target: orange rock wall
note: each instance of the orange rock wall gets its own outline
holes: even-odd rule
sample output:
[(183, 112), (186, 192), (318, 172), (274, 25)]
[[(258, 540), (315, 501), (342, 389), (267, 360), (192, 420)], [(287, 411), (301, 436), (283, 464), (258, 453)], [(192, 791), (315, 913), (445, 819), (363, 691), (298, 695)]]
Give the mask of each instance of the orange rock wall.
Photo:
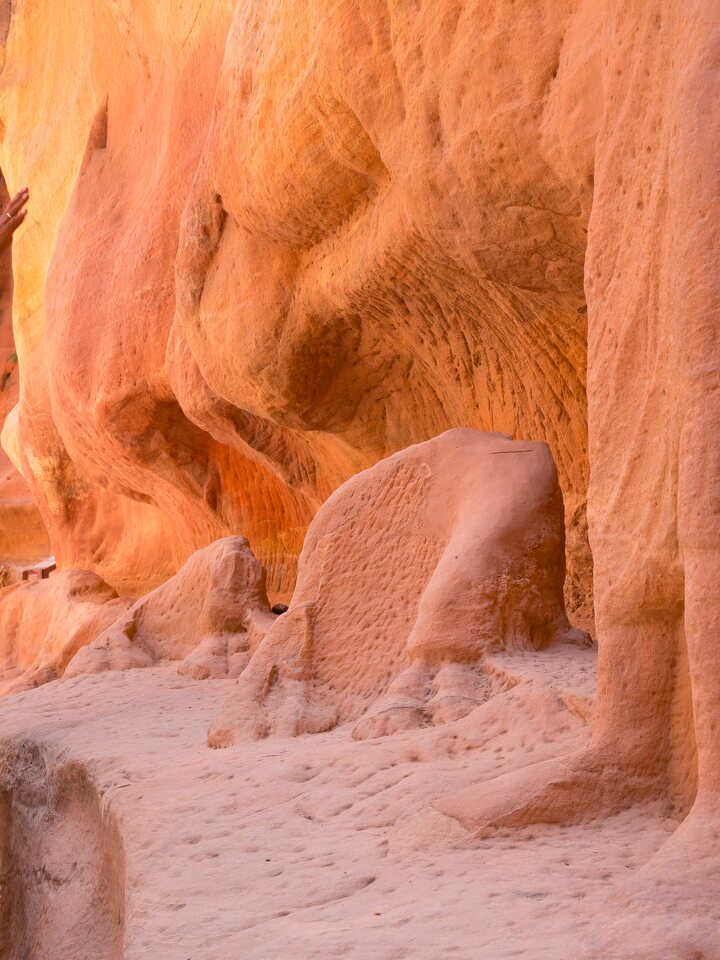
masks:
[[(720, 777), (720, 466), (719, 277), (720, 133), (717, 11), (711, 0), (304, 0), (80, 0), (70, 5), (17, 0), (0, 6), (0, 166), (11, 188), (30, 185), (32, 210), (14, 242), (14, 329), (20, 376), (19, 406), (6, 420), (2, 440), (33, 490), (61, 566), (86, 568), (122, 594), (140, 594), (169, 577), (194, 550), (228, 533), (242, 533), (267, 569), (271, 600), (290, 591), (305, 529), (333, 489), (390, 453), (459, 425), (547, 443), (557, 467), (565, 510), (568, 615), (581, 628), (595, 616), (599, 646), (598, 689), (591, 741), (570, 755), (535, 763), (458, 791), (440, 783), (435, 810), (481, 835), (516, 825), (578, 822), (651, 800), (685, 819), (626, 892), (622, 918), (593, 956), (632, 956), (717, 958), (717, 948), (690, 949), (696, 925), (716, 916)], [(282, 654), (296, 611), (271, 630)], [(7, 609), (20, 634), (26, 622), (16, 590)], [(679, 924), (675, 907), (689, 898), (698, 907)], [(274, 659), (267, 659), (269, 700), (276, 700)], [(36, 657), (60, 653), (62, 629)], [(226, 743), (242, 714), (219, 732)]]
[[(46, 529), (26, 483), (5, 452), (0, 447), (0, 565), (7, 570), (7, 564), (17, 561), (31, 561), (48, 555), (51, 550)], [(0, 427), (17, 402), (19, 391), (19, 369), (12, 324), (12, 302), (13, 288), (12, 253), (9, 249), (0, 254)], [(0, 204), (5, 205), (9, 199), (7, 188), (0, 172)]]
[(602, 106), (594, 22), (571, 4), (548, 11), (529, 1), (510, 9), (471, 2), (422, 7), (313, 3), (84, 3), (66, 9), (13, 6), (0, 78), (1, 165), (13, 187), (27, 180), (33, 195), (30, 218), (15, 242), (17, 286), (15, 321), (23, 379), (19, 423), (23, 467), (44, 514), (60, 563), (92, 569), (124, 593), (140, 593), (167, 577), (196, 548), (228, 532), (243, 532), (268, 568), (271, 592), (287, 595), (306, 525), (326, 496), (351, 474), (395, 450), (454, 426), (469, 425), (548, 441), (559, 469), (567, 510), (570, 614), (588, 622), (591, 570), (584, 511), (587, 481), (583, 259), (592, 192), (593, 146)]

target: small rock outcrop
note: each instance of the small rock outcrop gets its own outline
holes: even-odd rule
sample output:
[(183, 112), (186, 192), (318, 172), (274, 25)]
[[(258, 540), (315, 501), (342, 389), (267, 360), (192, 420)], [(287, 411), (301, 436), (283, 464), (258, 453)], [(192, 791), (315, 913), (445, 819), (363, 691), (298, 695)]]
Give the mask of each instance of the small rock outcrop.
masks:
[(30, 688), (63, 675), (69, 662), (80, 648), (87, 644), (120, 615), (130, 602), (118, 597), (116, 592), (97, 575), (89, 571), (69, 570), (57, 572), (47, 579), (13, 585), (0, 594), (0, 695)]
[(300, 559), (298, 584), (288, 611), (274, 623), (240, 678), (238, 689), (210, 730), (211, 745), (225, 745), (242, 736), (289, 735), (326, 730), (339, 722), (360, 719), (353, 734), (362, 739), (413, 726), (445, 722), (465, 716), (484, 699), (488, 682), (480, 667), (485, 652), (509, 647), (541, 649), (557, 639), (582, 639), (585, 635), (570, 628), (563, 603), (564, 565), (563, 503), (551, 454), (544, 443), (513, 441), (507, 435), (457, 429), (403, 451), (352, 478), (330, 497), (311, 524)]
[(179, 661), (179, 673), (199, 679), (239, 674), (248, 661), (250, 640), (254, 630), (263, 635), (273, 619), (266, 594), (264, 570), (252, 553), (245, 538), (237, 536), (222, 539), (194, 553), (175, 576), (132, 605), (127, 612), (74, 657), (65, 674), (70, 676), (107, 670), (149, 666), (162, 661)]

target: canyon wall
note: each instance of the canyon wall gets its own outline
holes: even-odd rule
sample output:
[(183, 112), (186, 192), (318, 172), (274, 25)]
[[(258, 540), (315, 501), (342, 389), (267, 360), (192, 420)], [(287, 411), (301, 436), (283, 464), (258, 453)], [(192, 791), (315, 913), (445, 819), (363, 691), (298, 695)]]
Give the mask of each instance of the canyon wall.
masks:
[[(39, 511), (22, 476), (13, 465), (6, 452), (0, 448), (0, 568), (0, 588), (4, 580), (12, 577), (15, 565), (45, 557), (50, 553), (49, 539)], [(12, 254), (9, 248), (0, 253), (0, 428), (16, 405), (19, 394), (19, 369), (12, 324), (12, 301), (13, 287)], [(9, 199), (6, 185), (0, 174), (0, 204), (5, 205)]]
[[(588, 488), (600, 618), (610, 639), (658, 617), (682, 629), (684, 563), (704, 538), (705, 492), (712, 476), (713, 307), (711, 214), (716, 174), (704, 167), (717, 131), (699, 120), (713, 84), (711, 40), (701, 40), (709, 5), (642, 5), (627, 14), (612, 2), (415, 4), (294, 2), (85, 2), (67, 10), (24, 2), (4, 5), (0, 113), (3, 130), (0, 165), (13, 190), (28, 182), (32, 212), (15, 240), (14, 330), (21, 375), (19, 404), (6, 420), (3, 437), (38, 502), (60, 566), (90, 569), (123, 595), (138, 596), (173, 574), (193, 551), (222, 536), (241, 532), (266, 568), (270, 598), (290, 594), (305, 529), (322, 502), (348, 477), (390, 453), (460, 424), (546, 441), (557, 465), (565, 506), (568, 613), (580, 627), (591, 622), (592, 566), (584, 514)], [(699, 213), (690, 242), (681, 212), (685, 203)], [(669, 639), (648, 641), (663, 662), (676, 643)]]
[[(182, 0), (80, 0), (69, 7), (5, 0), (0, 88), (0, 167), (11, 188), (30, 185), (32, 211), (15, 241), (13, 313), (21, 392), (2, 434), (38, 504), (60, 566), (88, 569), (124, 596), (137, 597), (170, 577), (195, 550), (229, 534), (243, 534), (266, 569), (270, 601), (291, 594), (305, 531), (325, 500), (350, 477), (392, 453), (458, 426), (548, 443), (563, 494), (567, 557), (566, 607), (578, 627), (595, 625), (601, 662), (593, 739), (584, 750), (439, 799), (435, 808), (476, 833), (538, 821), (557, 823), (617, 811), (635, 801), (666, 800), (686, 820), (638, 881), (641, 907), (626, 916), (644, 924), (650, 899), (668, 924), (688, 894), (712, 912), (710, 877), (720, 859), (716, 830), (720, 780), (720, 543), (718, 204), (718, 28), (710, 0), (575, 0), (546, 4), (533, 0), (339, 0)], [(604, 954), (615, 957), (627, 937), (618, 927)], [(670, 947), (662, 956), (704, 956)]]
[[(30, 218), (15, 243), (17, 284), (15, 322), (22, 376), (18, 425), (24, 472), (42, 509), (60, 565), (92, 569), (123, 593), (138, 595), (173, 573), (193, 550), (226, 533), (243, 532), (266, 567), (271, 595), (288, 596), (306, 525), (329, 493), (351, 475), (395, 450), (460, 425), (548, 441), (559, 469), (567, 516), (569, 613), (586, 625), (591, 621), (591, 565), (585, 522), (587, 463), (583, 259), (592, 191), (592, 146), (601, 109), (592, 27), (570, 5), (548, 12), (526, 2), (511, 14), (473, 3), (421, 10), (379, 4), (312, 4), (138, 3), (81, 3), (68, 12), (15, 3), (4, 49), (0, 110), (4, 128), (0, 165), (13, 186), (27, 180), (33, 197)], [(565, 109), (580, 89), (593, 93), (568, 117)], [(563, 42), (579, 30), (581, 44)]]

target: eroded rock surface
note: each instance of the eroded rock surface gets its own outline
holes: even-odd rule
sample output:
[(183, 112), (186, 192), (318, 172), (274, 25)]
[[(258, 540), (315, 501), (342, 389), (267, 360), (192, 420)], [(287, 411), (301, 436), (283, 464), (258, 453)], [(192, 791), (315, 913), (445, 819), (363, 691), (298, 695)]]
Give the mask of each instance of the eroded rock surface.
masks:
[[(650, 798), (688, 814), (682, 828), (624, 894), (624, 930), (603, 921), (598, 957), (716, 957), (718, 940), (706, 935), (716, 902), (720, 687), (718, 382), (718, 118), (717, 15), (708, 0), (545, 4), (532, 0), (397, 3), (263, 0), (257, 3), (82, 0), (71, 5), (18, 2), (1, 7), (0, 166), (12, 188), (29, 183), (35, 207), (15, 242), (15, 330), (21, 377), (18, 413), (3, 433), (41, 509), (60, 565), (93, 570), (119, 591), (137, 596), (169, 578), (195, 549), (227, 534), (243, 532), (267, 569), (271, 593), (289, 594), (304, 532), (321, 503), (349, 477), (395, 451), (460, 425), (546, 440), (557, 465), (566, 511), (569, 612), (589, 623), (592, 565), (601, 678), (591, 746), (469, 791), (443, 784), (436, 811), (478, 835), (503, 827), (584, 820)], [(691, 883), (678, 889), (683, 857), (693, 862)]]
[(0, 695), (39, 685), (63, 675), (68, 664), (78, 650), (92, 640), (127, 608), (129, 601), (119, 598), (116, 592), (97, 575), (88, 571), (68, 570), (55, 573), (48, 579), (16, 584), (0, 593)]
[(298, 585), (289, 608), (272, 626), (240, 678), (238, 690), (210, 730), (211, 745), (226, 745), (240, 737), (317, 732), (363, 715), (353, 734), (360, 739), (431, 723), (443, 723), (466, 715), (488, 696), (489, 677), (481, 671), (485, 653), (506, 649), (540, 649), (559, 639), (585, 639), (568, 625), (563, 602), (564, 538), (562, 499), (552, 458), (545, 444), (515, 441), (504, 435), (458, 429), (406, 450), (353, 477), (329, 498), (311, 524), (300, 559)]
[(115, 821), (105, 808), (96, 786), (82, 764), (49, 755), (44, 745), (21, 739), (11, 744), (0, 742), (0, 959), (8, 960), (124, 960), (123, 943), (125, 911), (125, 880), (122, 842)]
[[(281, 4), (130, 2), (121, 15), (114, 4), (83, 0), (74, 5), (71, 31), (60, 8), (17, 7), (10, 24), (0, 85), (0, 114), (6, 131), (0, 161), (14, 185), (21, 172), (30, 183), (36, 217), (16, 242), (18, 354), (26, 374), (18, 422), (25, 469), (49, 527), (60, 563), (95, 570), (123, 594), (138, 595), (167, 578), (193, 550), (227, 533), (242, 532), (267, 570), (270, 592), (289, 596), (305, 529), (321, 502), (349, 476), (390, 453), (459, 425), (546, 439), (557, 462), (566, 501), (569, 609), (589, 623), (591, 566), (586, 536), (585, 306), (582, 277), (598, 99), (591, 98), (571, 128), (558, 116), (568, 88), (586, 90), (594, 76), (594, 44), (569, 7), (548, 12), (527, 2), (521, 15), (477, 3), (390, 11), (385, 4)], [(44, 68), (27, 77), (19, 69), (28, 49)], [(40, 109), (46, 118), (42, 136), (29, 137)]]
[[(4, 441), (10, 449), (11, 457), (0, 448), (0, 585), (16, 577), (16, 565), (48, 556), (51, 552), (49, 538), (39, 511), (26, 482), (12, 461), (13, 457), (19, 462), (11, 440), (12, 425), (17, 415), (16, 406), (19, 394), (19, 366), (12, 325), (12, 304), (13, 284), (11, 248), (0, 252), (0, 431), (10, 416), (11, 421), (4, 431)], [(10, 199), (5, 182), (0, 173), (0, 208)]]
[(67, 677), (106, 670), (148, 666), (164, 660), (179, 661), (178, 672), (199, 679), (239, 674), (247, 663), (252, 636), (263, 636), (274, 618), (270, 612), (265, 586), (265, 572), (250, 550), (246, 538), (232, 537), (220, 540), (190, 556), (177, 575), (132, 605), (127, 612), (73, 658), (65, 672)]

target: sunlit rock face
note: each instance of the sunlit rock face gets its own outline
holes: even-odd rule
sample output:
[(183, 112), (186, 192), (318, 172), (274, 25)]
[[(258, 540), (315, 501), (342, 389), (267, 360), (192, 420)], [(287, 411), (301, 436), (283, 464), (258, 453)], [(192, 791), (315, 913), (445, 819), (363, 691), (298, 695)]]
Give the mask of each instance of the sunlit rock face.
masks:
[[(568, 608), (577, 619), (589, 621), (591, 568), (584, 512), (587, 478), (583, 262), (592, 188), (592, 147), (602, 106), (591, 29), (570, 8), (549, 14), (533, 3), (507, 8), (476, 3), (387, 7), (383, 4), (218, 3), (205, 4), (79, 3), (70, 16), (20, 7), (10, 23), (1, 107), (8, 174), (29, 180), (35, 215), (16, 247), (21, 364), (34, 375), (24, 380), (20, 424), (26, 466), (63, 563), (94, 569), (124, 592), (137, 593), (163, 580), (196, 548), (221, 535), (241, 531), (267, 567), (270, 593), (289, 593), (304, 531), (321, 502), (346, 478), (387, 454), (455, 426), (473, 426), (548, 441), (561, 474), (568, 535)], [(46, 66), (30, 79), (13, 72), (31, 42)], [(41, 136), (27, 137), (41, 109), (45, 118)]]
[[(4, 433), (11, 456), (0, 448), (0, 583), (13, 577), (17, 565), (47, 556), (50, 552), (49, 539), (40, 514), (24, 479), (12, 462), (12, 436), (19, 390), (19, 367), (12, 325), (12, 305), (13, 283), (11, 250), (0, 251), (0, 426), (7, 424)], [(4, 180), (0, 174), (0, 202), (4, 205), (10, 199)]]
[(609, 0), (363, 0), (79, 0), (71, 4), (0, 3), (0, 167), (12, 191), (27, 182), (33, 210), (14, 243), (14, 335), (19, 364), (19, 404), (4, 423), (3, 443), (33, 491), (60, 566), (84, 569), (127, 598), (165, 582), (195, 550), (227, 535), (242, 534), (266, 569), (270, 600), (290, 594), (305, 531), (333, 490), (389, 455), (455, 427), (505, 432), (522, 441), (546, 442), (558, 471), (566, 527), (568, 615), (579, 628), (595, 620), (601, 659), (592, 743), (572, 756), (528, 767), (437, 799), (436, 811), (480, 835), (499, 827), (585, 820), (650, 798), (688, 816), (670, 841), (625, 891), (622, 919), (604, 924), (592, 956), (717, 957), (716, 904), (720, 681), (720, 541), (718, 205), (717, 14), (707, 0), (652, 0), (632, 5)]

